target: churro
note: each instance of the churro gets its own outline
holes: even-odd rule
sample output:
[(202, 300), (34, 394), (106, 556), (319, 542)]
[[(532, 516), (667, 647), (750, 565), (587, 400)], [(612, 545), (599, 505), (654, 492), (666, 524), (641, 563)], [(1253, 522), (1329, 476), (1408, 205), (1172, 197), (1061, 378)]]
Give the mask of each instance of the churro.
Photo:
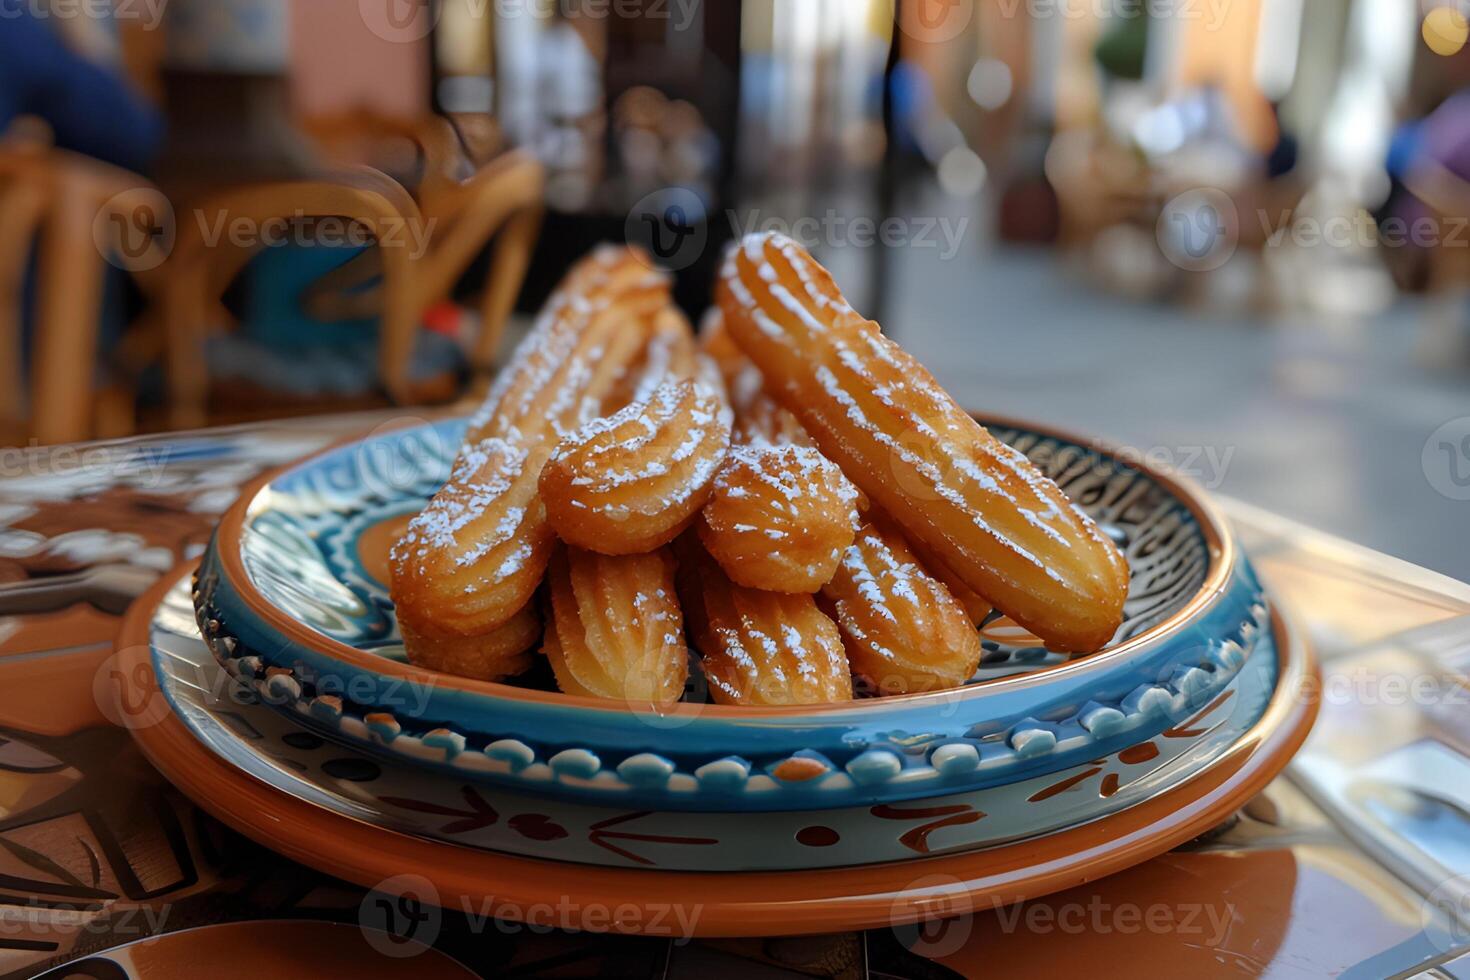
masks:
[(496, 436), (525, 445), (550, 447), (559, 438), (602, 414), (605, 400), (646, 349), (653, 319), (670, 304), (670, 277), (654, 270), (633, 249), (603, 246), (574, 266), (547, 302), (532, 329), (499, 376), (468, 426), (467, 442)]
[(815, 445), (794, 414), (782, 407), (764, 391), (762, 377), (758, 368), (736, 347), (727, 330), (718, 307), (714, 307), (707, 313), (700, 332), (700, 343), (703, 350), (718, 367), (728, 391), (734, 414), (733, 444)]
[(735, 583), (748, 587), (773, 591), (814, 593), (832, 577), (858, 526), (857, 491), (836, 466), (814, 448), (794, 445), (759, 444), (734, 447), (716, 477), (710, 497), (702, 512), (697, 531), (706, 549)]
[(629, 249), (604, 248), (573, 266), (469, 426), (469, 435), (447, 483), (411, 522), (391, 555), (391, 592), (413, 656), (425, 661), (458, 662), (473, 643), (432, 653), (429, 647), (459, 640), (483, 640), (525, 609), (541, 580), (555, 540), (536, 490), (541, 468), (561, 430), (595, 416), (617, 377), (645, 344), (652, 318), (667, 304), (669, 283)]
[(449, 479), (424, 510), (414, 517), (390, 554), (391, 590), (399, 621), (423, 637), (480, 637), (508, 621), (525, 607), (539, 585), (555, 541), (536, 493), (536, 472), (528, 464), (529, 451), (492, 437), (461, 451)]
[(543, 646), (562, 692), (637, 703), (666, 704), (679, 700), (688, 676), (688, 652), (684, 638), (682, 615), (676, 593), (673, 557), (664, 549), (640, 555), (606, 556), (569, 546), (558, 549), (548, 571), (550, 613)]
[(729, 447), (731, 414), (722, 393), (705, 384), (686, 380), (661, 384), (646, 401), (635, 402), (609, 417), (595, 421), (564, 438), (540, 475), (540, 493), (549, 521), (564, 541), (605, 554), (643, 553), (668, 543), (690, 524), (704, 504)]
[(847, 701), (852, 698), (852, 678), (837, 625), (819, 610), (812, 596), (749, 589), (732, 582), (712, 559), (686, 537), (681, 542), (680, 586), (686, 619), (699, 652), (712, 701), (741, 705), (793, 705)]
[(993, 609), (991, 603), (972, 588), (938, 555), (909, 541), (907, 542), (917, 555), (924, 568), (942, 583), (952, 596), (961, 606), (974, 626), (979, 627), (988, 619)]
[(401, 618), (399, 625), (409, 661), (418, 666), (459, 676), (483, 680), (496, 680), (522, 673), (533, 664), (533, 649), (542, 635), (541, 620), (533, 602), (512, 616), (510, 620), (479, 636), (463, 637), (419, 632)]
[(605, 404), (604, 415), (609, 415), (633, 403), (647, 401), (659, 386), (669, 381), (703, 379), (707, 370), (687, 318), (676, 307), (666, 306), (653, 317), (649, 339), (640, 355), (614, 390)]
[(784, 235), (748, 235), (727, 261), (718, 284), (718, 300), (731, 336), (762, 372), (766, 390), (795, 414), (823, 451), (912, 537), (943, 560), (964, 582), (1059, 651), (1094, 651), (1110, 641), (1121, 621), (1129, 574), (1120, 552), (1101, 530), (1022, 454), (994, 438), (958, 406), (923, 367), (850, 307), (828, 274), (802, 247)]
[(940, 581), (926, 571), (896, 529), (873, 523), (866, 524), (845, 552), (834, 577), (822, 588), (822, 597), (839, 626), (851, 667), (875, 692), (887, 695), (954, 688), (973, 677), (982, 655), (981, 640), (965, 610)]

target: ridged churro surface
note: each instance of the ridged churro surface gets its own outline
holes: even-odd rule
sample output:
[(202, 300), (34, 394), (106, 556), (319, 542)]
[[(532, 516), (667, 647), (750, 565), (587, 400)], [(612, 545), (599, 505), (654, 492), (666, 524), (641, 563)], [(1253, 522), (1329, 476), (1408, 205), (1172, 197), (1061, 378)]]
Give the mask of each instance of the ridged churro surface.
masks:
[(732, 582), (714, 561), (694, 545), (681, 550), (680, 584), (686, 619), (699, 652), (712, 701), (741, 705), (794, 705), (848, 701), (853, 697), (851, 674), (836, 624), (821, 612), (812, 596), (749, 589)]
[(523, 611), (541, 580), (555, 540), (536, 489), (541, 469), (562, 430), (595, 416), (618, 377), (646, 345), (653, 319), (668, 301), (668, 277), (653, 273), (633, 250), (607, 247), (598, 250), (570, 270), (476, 415), (447, 483), (411, 522), (391, 555), (391, 592), (401, 621), (418, 642), (411, 644), (424, 657), (433, 638), (484, 638)]
[(947, 689), (961, 686), (975, 674), (982, 652), (980, 638), (964, 609), (940, 581), (927, 572), (896, 529), (869, 522), (858, 533), (854, 542), (845, 552), (833, 579), (822, 588), (822, 599), (834, 612), (853, 672), (865, 679), (872, 691), (885, 695)]
[(718, 307), (712, 307), (701, 326), (700, 343), (703, 350), (717, 366), (728, 391), (734, 414), (732, 441), (736, 444), (815, 445), (794, 414), (779, 405), (764, 389), (760, 371), (739, 349), (729, 335)]
[(492, 681), (520, 674), (533, 665), (533, 649), (542, 636), (541, 619), (533, 603), (529, 603), (508, 621), (479, 636), (459, 637), (420, 633), (405, 621), (400, 621), (400, 630), (410, 662), (420, 667), (469, 678)]
[(670, 302), (670, 280), (666, 274), (656, 272), (633, 249), (603, 246), (573, 267), (543, 308), (531, 330), (497, 378), (469, 426), (467, 442), (495, 436), (530, 446), (549, 444), (602, 414), (605, 400), (645, 352), (655, 319)]
[(631, 554), (649, 551), (669, 542), (691, 523), (705, 502), (729, 447), (731, 414), (721, 391), (691, 380), (662, 383), (645, 401), (635, 402), (608, 418), (593, 421), (564, 439), (540, 475), (540, 494), (550, 522), (563, 541), (606, 554)]
[(527, 605), (539, 584), (555, 542), (536, 492), (537, 481), (527, 450), (492, 437), (464, 449), (456, 461), (448, 482), (412, 520), (390, 554), (391, 591), (400, 621), (419, 633), (470, 638), (482, 635), (510, 620)]
[(673, 557), (664, 549), (644, 554), (612, 557), (565, 546), (554, 556), (548, 575), (550, 614), (543, 646), (562, 692), (642, 704), (670, 704), (681, 698), (688, 675), (688, 651), (684, 637), (683, 620), (676, 592)]
[(814, 593), (832, 577), (858, 526), (857, 492), (838, 467), (811, 446), (756, 444), (734, 447), (715, 479), (712, 493), (701, 514), (698, 533), (707, 550), (736, 584), (769, 591)]

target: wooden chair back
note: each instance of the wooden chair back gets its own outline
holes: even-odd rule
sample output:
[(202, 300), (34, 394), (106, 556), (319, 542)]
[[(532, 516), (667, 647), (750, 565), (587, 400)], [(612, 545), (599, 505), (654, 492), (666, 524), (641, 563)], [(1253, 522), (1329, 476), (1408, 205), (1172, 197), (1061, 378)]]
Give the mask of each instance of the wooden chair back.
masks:
[[(0, 413), (11, 438), (33, 439), (42, 444), (82, 441), (99, 434), (97, 406), (98, 340), (108, 262), (109, 229), (119, 227), (114, 218), (126, 218), (138, 195), (158, 195), (144, 178), (79, 155), (36, 144), (0, 142), (0, 361), (3, 365)], [(24, 384), (25, 370), (21, 353), (26, 279), (33, 264), (35, 272), (35, 318), (29, 385)], [(145, 291), (151, 287), (163, 257), (144, 254), (125, 264)], [(131, 415), (110, 419), (100, 432), (107, 435), (126, 434), (131, 428)]]
[[(446, 297), (470, 264), (493, 242), (488, 274), (479, 305), (480, 328), (470, 351), (471, 366), (480, 373), (492, 370), (504, 336), (504, 328), (522, 286), (542, 223), (545, 179), (543, 166), (524, 150), (492, 155), (488, 161), (477, 165), (466, 148), (466, 135), (447, 118), (435, 116), (403, 121), (364, 110), (310, 122), (306, 130), (330, 152), (360, 159), (372, 156), (371, 146), (395, 143), (416, 147), (418, 183), (413, 192), (426, 222), (432, 224), (432, 246), (418, 270), (417, 294), (423, 307)], [(499, 144), (497, 133), (476, 131), (468, 137), (478, 155)], [(481, 123), (481, 128), (493, 129), (493, 123)]]
[[(192, 211), (200, 219), (181, 222), (169, 263), (168, 283), (162, 294), (162, 315), (166, 328), (170, 426), (183, 429), (206, 424), (209, 383), (205, 346), (208, 336), (226, 323), (229, 316), (221, 301), (225, 289), (264, 242), (240, 245), (225, 239), (209, 241), (204, 230), (231, 224), (257, 229), (282, 220), (338, 218), (354, 221), (379, 240), (397, 240), (411, 224), (423, 221), (417, 205), (396, 181), (371, 168), (359, 167), (317, 179), (259, 183), (222, 191), (199, 203)], [(408, 371), (420, 311), (415, 286), (415, 256), (407, 247), (382, 247), (381, 325), (378, 359), (380, 381), (387, 396), (396, 401), (408, 401)]]

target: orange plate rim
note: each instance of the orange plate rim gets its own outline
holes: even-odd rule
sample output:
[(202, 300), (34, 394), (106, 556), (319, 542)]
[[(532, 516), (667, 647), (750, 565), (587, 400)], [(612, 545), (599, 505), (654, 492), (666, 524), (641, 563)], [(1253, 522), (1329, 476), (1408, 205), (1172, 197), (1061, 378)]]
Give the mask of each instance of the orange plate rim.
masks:
[[(642, 924), (677, 922), (670, 909), (699, 910), (693, 934), (706, 937), (793, 935), (885, 927), (999, 907), (1079, 885), (1145, 861), (1214, 827), (1274, 780), (1303, 742), (1317, 714), (1320, 674), (1303, 636), (1273, 604), (1272, 622), (1280, 660), (1278, 684), (1262, 718), (1208, 770), (1144, 802), (1093, 822), (1038, 838), (986, 849), (861, 867), (781, 872), (695, 872), (590, 866), (470, 849), (373, 826), (281, 792), (234, 768), (199, 742), (170, 710), (159, 722), (130, 732), (153, 766), (199, 806), (234, 829), (293, 860), (370, 888), (398, 875), (418, 874), (432, 883), (444, 907), (477, 913), (492, 905), (498, 917), (523, 920), (547, 907), (567, 910), (568, 924), (593, 930), (649, 934)], [(196, 566), (191, 563), (166, 576), (134, 603), (124, 620), (118, 643), (120, 695), (130, 699), (162, 697), (152, 668), (149, 638), (152, 619), (167, 590)], [(607, 910), (637, 906), (627, 925), (609, 921)]]

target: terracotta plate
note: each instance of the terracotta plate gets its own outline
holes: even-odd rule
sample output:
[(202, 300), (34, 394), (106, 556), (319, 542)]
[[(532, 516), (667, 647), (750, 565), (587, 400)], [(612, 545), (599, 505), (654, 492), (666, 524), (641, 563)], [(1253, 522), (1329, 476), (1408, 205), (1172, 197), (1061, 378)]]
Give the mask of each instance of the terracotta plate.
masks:
[(154, 612), (177, 577), (168, 577), (134, 605), (123, 625), (115, 680), (119, 710), (147, 757), (188, 796), (225, 822), (290, 858), (367, 886), (405, 893), (462, 911), (598, 931), (711, 936), (799, 934), (889, 926), (968, 913), (1068, 888), (1141, 862), (1211, 828), (1256, 794), (1281, 770), (1304, 739), (1316, 712), (1317, 669), (1301, 639), (1277, 614), (1272, 618), (1281, 671), (1276, 691), (1263, 717), (1204, 772), (1125, 811), (1050, 835), (984, 850), (855, 868), (792, 872), (675, 872), (636, 868), (592, 867), (477, 850), (385, 829), (336, 811), (331, 805), (294, 798), (252, 777), (199, 742), (167, 706), (151, 665), (149, 639)]

